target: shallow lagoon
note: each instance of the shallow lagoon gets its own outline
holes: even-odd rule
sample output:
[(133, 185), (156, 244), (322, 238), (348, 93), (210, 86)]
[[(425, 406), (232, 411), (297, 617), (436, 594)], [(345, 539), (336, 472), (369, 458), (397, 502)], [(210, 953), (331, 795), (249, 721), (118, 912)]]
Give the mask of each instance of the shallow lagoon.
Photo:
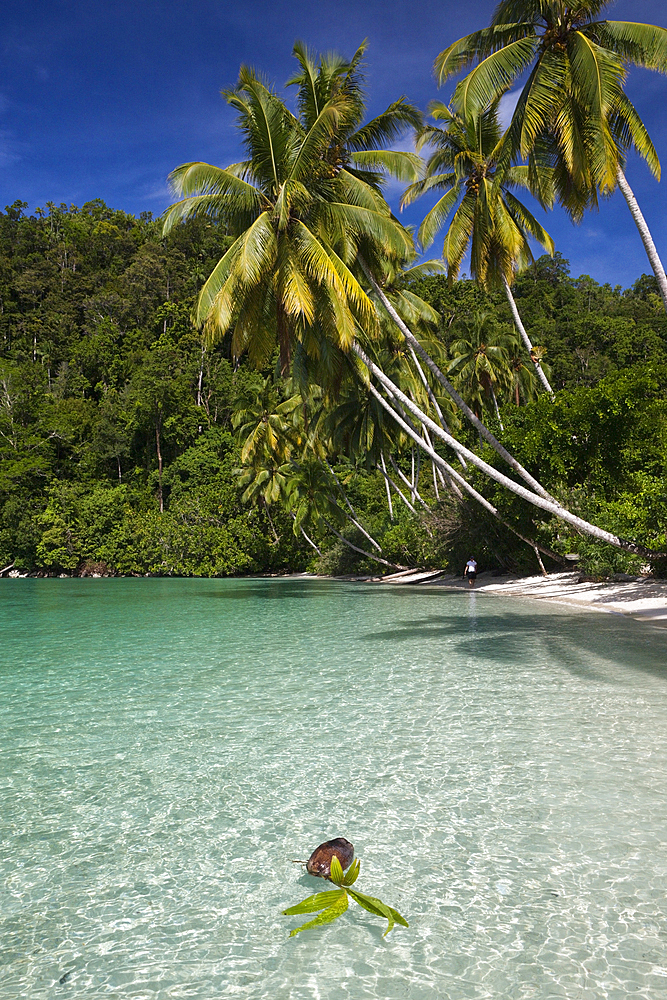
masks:
[[(298, 580), (14, 580), (0, 584), (0, 967), (0, 998), (206, 998), (452, 998), (667, 998), (667, 796), (667, 634), (622, 618), (464, 592)], [(341, 834), (353, 841), (363, 866), (358, 886), (397, 907), (411, 923), (382, 938), (383, 922), (355, 906), (337, 923), (288, 939), (298, 920), (279, 913), (322, 885), (289, 862), (307, 856), (322, 839)]]

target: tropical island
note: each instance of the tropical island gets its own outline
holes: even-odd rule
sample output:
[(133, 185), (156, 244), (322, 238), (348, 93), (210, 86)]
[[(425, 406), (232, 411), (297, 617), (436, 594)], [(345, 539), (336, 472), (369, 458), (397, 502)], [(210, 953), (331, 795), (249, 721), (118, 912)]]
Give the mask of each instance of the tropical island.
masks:
[[(179, 4), (19, 5), (3, 38), (13, 89), (0, 89), (0, 165), (12, 191), (0, 220), (0, 565), (1, 999), (116, 996), (148, 1000), (307, 1000), (656, 997), (664, 995), (667, 676), (667, 280), (652, 237), (660, 168), (656, 150), (624, 87), (667, 70), (667, 29), (605, 19), (603, 0), (501, 0), (487, 26), (435, 51), (476, 24), (455, 4), (406, 17), (405, 4)], [(421, 51), (434, 78), (416, 102), (394, 90), (396, 56)], [(384, 38), (386, 89), (356, 35), (360, 23)], [(11, 114), (24, 123), (41, 188), (26, 157), (11, 171)], [(619, 241), (581, 253), (595, 208)], [(241, 53), (280, 70), (275, 81), (245, 64), (219, 106), (216, 86), (236, 78)], [(323, 45), (294, 44), (291, 74), (266, 54), (305, 35)], [(52, 158), (48, 116), (64, 136)], [(323, 24), (342, 50), (324, 54)], [(223, 124), (201, 103), (210, 88)]]
[[(659, 177), (657, 152), (622, 88), (630, 65), (667, 68), (666, 30), (594, 19), (599, 4), (561, 21), (557, 10), (516, 26), (508, 3), (499, 5), (492, 26), (451, 45), (435, 61), (440, 84), (471, 66), (448, 103), (434, 101), (426, 115), (402, 96), (372, 121), (366, 120), (362, 45), (352, 58), (318, 55), (297, 42), (290, 102), (248, 66), (225, 96), (235, 110), (247, 159), (227, 167), (185, 163), (170, 176), (177, 200), (163, 219), (136, 218), (96, 200), (79, 207), (48, 203), (30, 215), (20, 200), (0, 214), (0, 571), (5, 574), (221, 576), (310, 570), (322, 574), (383, 574), (414, 567), (459, 571), (473, 551), (481, 568), (521, 574), (566, 567), (575, 555), (583, 573), (601, 578), (616, 573), (664, 575), (666, 562), (667, 281), (623, 170), (627, 156), (637, 152)], [(618, 186), (627, 199), (654, 269), (625, 289), (570, 274), (568, 261), (518, 195), (522, 192), (577, 221)], [(390, 176), (405, 183), (403, 203), (438, 194), (417, 233), (405, 228), (382, 197)], [(503, 93), (532, 66), (507, 129), (498, 110)], [(414, 153), (391, 147), (406, 136), (416, 144)], [(441, 257), (424, 258), (444, 238)]]

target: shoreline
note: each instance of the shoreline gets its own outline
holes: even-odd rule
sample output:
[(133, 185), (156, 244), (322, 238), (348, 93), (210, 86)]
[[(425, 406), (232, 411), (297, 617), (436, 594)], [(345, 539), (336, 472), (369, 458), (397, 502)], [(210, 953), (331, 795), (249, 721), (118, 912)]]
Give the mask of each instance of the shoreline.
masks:
[[(490, 573), (479, 574), (474, 591), (498, 596), (517, 597), (548, 601), (582, 609), (622, 615), (657, 628), (667, 629), (667, 582), (641, 577), (600, 582), (582, 581), (579, 573), (575, 572), (551, 573), (547, 576), (517, 577), (510, 576), (495, 577)], [(441, 579), (424, 584), (430, 586), (438, 586), (452, 590), (469, 590), (468, 584), (462, 579)]]
[(428, 586), (450, 591), (473, 591), (494, 596), (514, 597), (546, 601), (580, 609), (624, 616), (659, 629), (667, 629), (667, 580), (659, 580), (649, 577), (632, 577), (619, 574), (619, 578), (596, 582), (583, 579), (578, 571), (553, 572), (546, 575), (520, 577), (510, 574), (502, 575), (486, 572), (478, 574), (474, 589), (459, 575), (415, 569), (404, 571), (384, 577), (365, 576), (323, 577), (318, 578), (399, 586)]
[[(478, 574), (474, 591), (493, 596), (515, 597), (546, 601), (580, 609), (620, 615), (660, 629), (667, 629), (667, 580), (658, 580), (648, 577), (626, 577), (598, 582), (583, 579), (578, 571), (569, 571), (536, 576), (495, 575), (489, 572)], [(415, 569), (380, 577), (366, 575), (330, 577), (305, 572), (288, 574), (242, 576), (229, 579), (304, 578), (401, 586), (429, 586), (451, 591), (468, 591), (472, 589), (462, 577), (437, 571)], [(47, 578), (40, 575), (15, 571), (4, 575), (4, 579)], [(85, 579), (63, 574), (50, 579)], [(162, 579), (177, 579), (177, 577), (150, 577)], [(99, 578), (98, 574), (92, 574), (90, 578)]]

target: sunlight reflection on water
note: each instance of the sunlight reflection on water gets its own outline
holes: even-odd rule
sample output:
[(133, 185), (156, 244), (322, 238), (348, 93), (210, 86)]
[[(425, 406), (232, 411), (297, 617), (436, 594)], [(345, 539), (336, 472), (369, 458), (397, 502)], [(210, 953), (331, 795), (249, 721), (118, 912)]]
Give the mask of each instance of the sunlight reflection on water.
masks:
[[(0, 592), (1, 841), (0, 997), (212, 998), (219, 995), (259, 998), (570, 998), (667, 997), (665, 954), (667, 635), (624, 619), (462, 592), (296, 580), (2, 580)], [(382, 922), (356, 907), (334, 924), (288, 939), (295, 922), (279, 912), (322, 886), (289, 863), (336, 834), (352, 839), (363, 865), (358, 886), (397, 907), (411, 922), (384, 939)]]

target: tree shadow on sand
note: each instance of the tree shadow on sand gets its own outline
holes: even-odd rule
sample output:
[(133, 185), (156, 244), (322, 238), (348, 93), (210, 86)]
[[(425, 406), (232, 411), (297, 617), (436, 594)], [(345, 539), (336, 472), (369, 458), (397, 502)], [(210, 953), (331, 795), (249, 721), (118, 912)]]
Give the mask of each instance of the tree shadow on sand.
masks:
[(667, 679), (667, 632), (646, 629), (645, 625), (620, 616), (577, 611), (551, 613), (490, 610), (486, 603), (483, 612), (469, 607), (458, 614), (443, 614), (395, 621), (390, 629), (367, 632), (359, 637), (362, 642), (412, 643), (424, 639), (436, 642), (440, 639), (477, 661), (489, 661), (506, 665), (516, 663), (519, 667), (525, 660), (527, 647), (534, 646), (530, 654), (547, 666), (550, 662), (577, 677), (611, 683), (599, 661)]

